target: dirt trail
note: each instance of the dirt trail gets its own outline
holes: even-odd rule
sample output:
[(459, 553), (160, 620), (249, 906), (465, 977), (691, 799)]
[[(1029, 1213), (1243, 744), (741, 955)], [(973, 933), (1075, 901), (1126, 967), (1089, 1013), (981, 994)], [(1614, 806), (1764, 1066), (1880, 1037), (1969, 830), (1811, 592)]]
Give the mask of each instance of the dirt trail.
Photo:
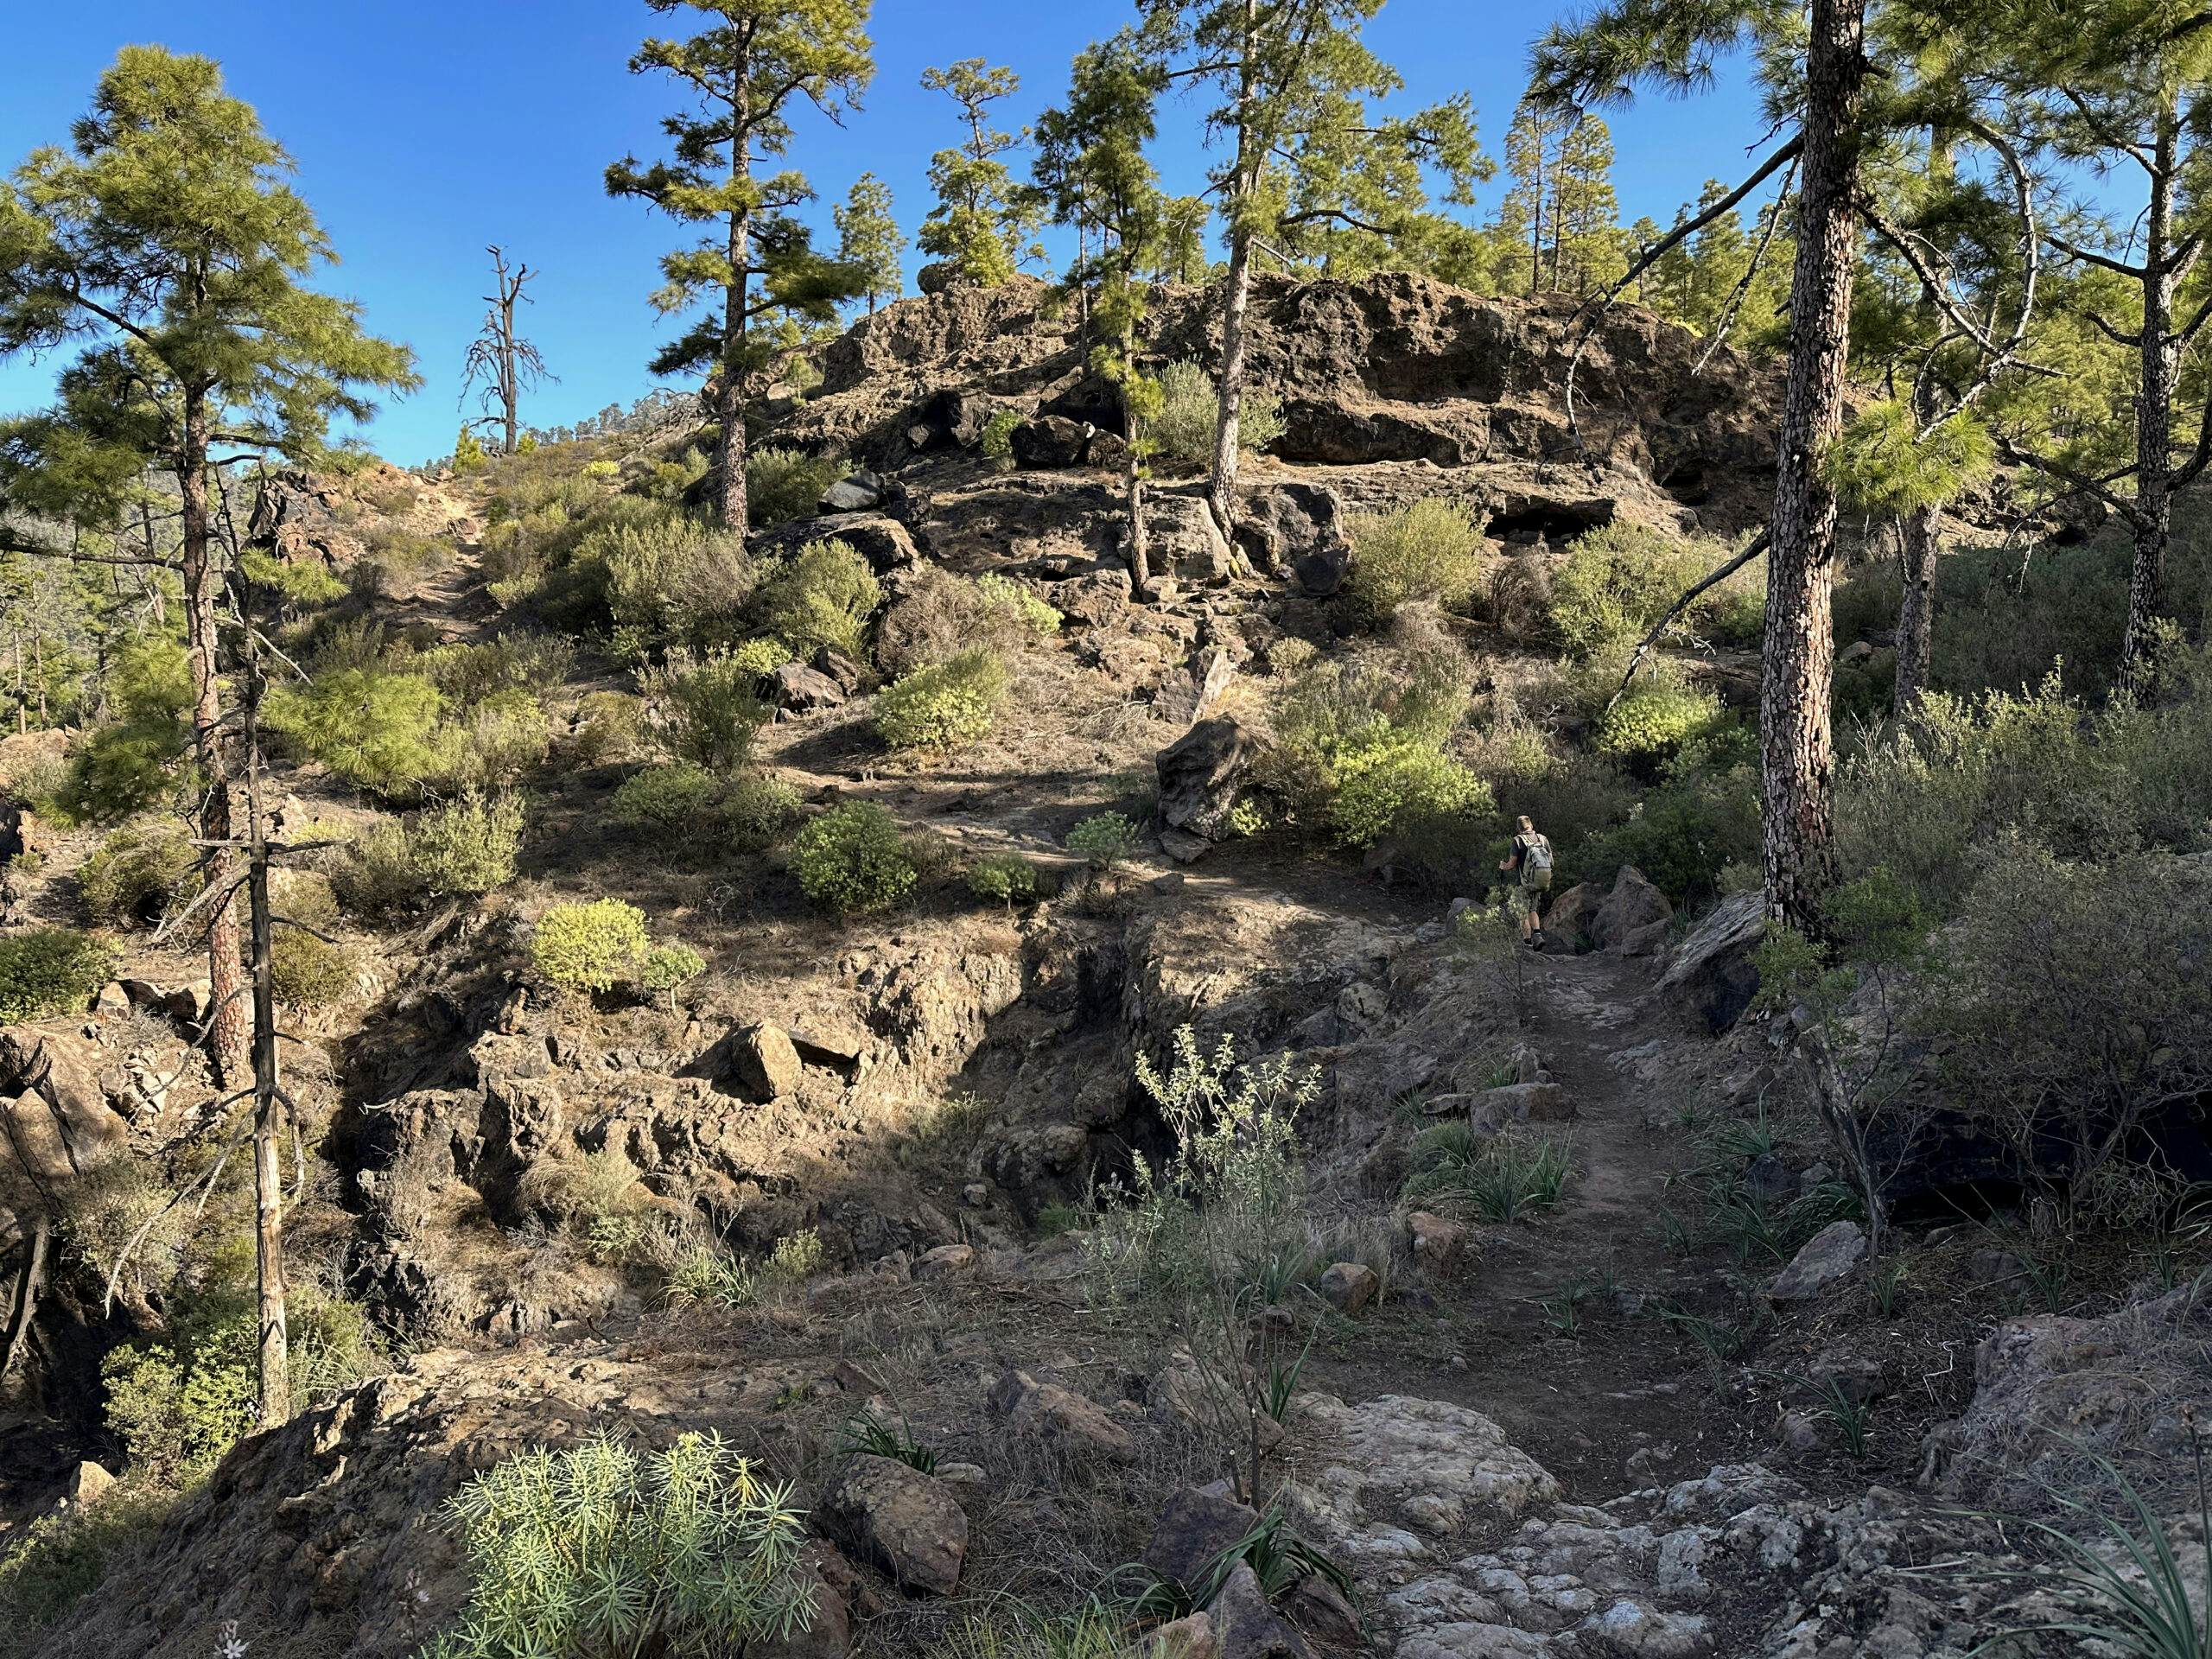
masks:
[(1743, 1442), (1746, 1426), (1726, 1415), (1697, 1374), (1703, 1351), (1660, 1308), (1697, 1305), (1716, 1288), (1711, 1268), (1671, 1253), (1660, 1219), (1682, 1149), (1670, 1128), (1647, 1125), (1651, 1091), (1638, 1077), (1637, 1063), (1667, 1046), (1693, 1041), (1667, 1011), (1645, 1005), (1649, 964), (1593, 953), (1576, 957), (1522, 957), (1529, 1020), (1523, 1032), (1572, 1103), (1573, 1177), (1558, 1209), (1532, 1220), (1479, 1229), (1480, 1262), (1465, 1275), (1431, 1293), (1415, 1284), (1378, 1319), (1378, 1338), (1316, 1370), (1318, 1384), (1351, 1397), (1389, 1391), (1429, 1395), (1483, 1410), (1585, 1500), (1711, 1466)]

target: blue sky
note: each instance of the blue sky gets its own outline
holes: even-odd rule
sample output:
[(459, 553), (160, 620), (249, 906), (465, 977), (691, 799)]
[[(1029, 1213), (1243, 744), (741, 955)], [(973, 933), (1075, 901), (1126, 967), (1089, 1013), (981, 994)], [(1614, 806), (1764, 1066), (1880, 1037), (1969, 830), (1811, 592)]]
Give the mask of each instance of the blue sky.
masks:
[[(650, 159), (673, 91), (660, 77), (631, 77), (624, 66), (639, 38), (670, 28), (642, 6), (610, 0), (479, 0), (465, 4), (390, 0), (373, 5), (114, 0), (81, 8), (24, 3), (8, 24), (8, 67), (0, 73), (0, 164), (11, 169), (35, 145), (61, 142), (118, 47), (140, 41), (211, 54), (299, 164), (298, 186), (320, 215), (343, 261), (320, 284), (363, 302), (371, 327), (413, 346), (426, 386), (380, 410), (367, 435), (379, 452), (407, 463), (449, 450), (457, 423), (461, 365), (489, 288), (484, 245), (496, 240), (542, 271), (526, 323), (559, 380), (525, 405), (525, 418), (553, 426), (652, 389), (645, 361), (671, 329), (645, 302), (676, 228), (633, 202), (609, 200), (600, 181), (606, 163), (629, 150)], [(878, 0), (874, 27), (879, 70), (864, 109), (840, 129), (803, 117), (792, 158), (819, 190), (818, 220), (864, 169), (887, 180), (908, 236), (928, 207), (925, 170), (931, 151), (956, 141), (950, 101), (918, 86), (923, 68), (977, 54), (1014, 66), (1023, 79), (1006, 124), (1029, 120), (1063, 91), (1072, 53), (1128, 21), (1134, 8), (1099, 0)], [(1370, 39), (1406, 76), (1409, 105), (1471, 89), (1484, 145), (1495, 158), (1524, 75), (1527, 42), (1566, 7), (1546, 0), (1387, 0)], [(1611, 113), (1624, 219), (1648, 213), (1662, 222), (1709, 177), (1739, 173), (1762, 125), (1738, 76), (1702, 98)], [(1163, 109), (1159, 162), (1171, 186), (1192, 189), (1205, 167), (1198, 102), (1172, 99)], [(0, 410), (23, 410), (45, 399), (56, 364), (0, 364)]]

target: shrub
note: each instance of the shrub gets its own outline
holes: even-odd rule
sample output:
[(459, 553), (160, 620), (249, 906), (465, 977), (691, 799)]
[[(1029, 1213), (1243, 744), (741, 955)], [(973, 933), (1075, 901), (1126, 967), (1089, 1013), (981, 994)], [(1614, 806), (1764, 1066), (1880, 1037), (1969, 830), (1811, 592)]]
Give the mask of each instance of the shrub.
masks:
[(640, 675), (649, 728), (671, 757), (722, 775), (744, 765), (755, 735), (769, 712), (754, 693), (759, 676), (751, 667), (726, 652), (710, 652), (700, 657), (681, 649), (670, 652), (666, 663)]
[(110, 1353), (101, 1368), (107, 1396), (106, 1426), (123, 1441), (133, 1466), (159, 1484), (189, 1486), (201, 1480), (238, 1439), (255, 1427), (257, 1389), (251, 1342), (253, 1325), (250, 1319), (231, 1321), (182, 1351), (160, 1344), (124, 1346)]
[(764, 528), (817, 514), (823, 493), (844, 475), (845, 466), (835, 458), (810, 456), (787, 449), (771, 447), (752, 449), (745, 463), (749, 522), (756, 528)]
[(741, 775), (729, 785), (722, 803), (722, 815), (735, 849), (741, 852), (761, 853), (780, 843), (799, 821), (804, 810), (798, 791), (785, 782), (751, 772)]
[(567, 753), (578, 766), (588, 766), (626, 760), (643, 740), (645, 709), (639, 698), (620, 691), (600, 690), (588, 693), (578, 704), (566, 746)]
[(648, 947), (639, 971), (639, 983), (652, 995), (667, 995), (673, 1009), (676, 991), (703, 974), (707, 965), (703, 957), (689, 945), (678, 942)]
[(270, 693), (263, 714), (268, 728), (288, 735), (300, 750), (346, 780), (381, 793), (399, 793), (439, 772), (442, 758), (429, 741), (444, 699), (428, 678), (371, 668), (347, 667), (324, 671), (304, 690), (282, 686)]
[(1638, 685), (1624, 694), (1601, 718), (1595, 739), (1599, 752), (1624, 762), (1651, 764), (1671, 754), (1688, 741), (1708, 732), (1720, 718), (1719, 702), (1709, 693), (1664, 682)]
[(549, 908), (534, 928), (528, 947), (532, 967), (543, 980), (565, 989), (602, 993), (635, 976), (648, 948), (648, 936), (643, 912), (635, 906), (613, 899), (557, 904)]
[(1421, 737), (1390, 732), (1344, 749), (1335, 757), (1336, 791), (1327, 810), (1327, 820), (1338, 840), (1348, 846), (1370, 847), (1393, 835), (1433, 828), (1442, 820), (1486, 814), (1494, 807), (1490, 787), (1465, 767)]
[(416, 654), (410, 666), (429, 678), (453, 703), (469, 708), (501, 691), (518, 690), (548, 693), (565, 683), (575, 663), (575, 648), (571, 642), (552, 634), (531, 630), (503, 632), (493, 641), (468, 645), (442, 645)]
[(970, 868), (968, 878), (969, 889), (979, 898), (1000, 899), (1010, 908), (1015, 904), (1031, 899), (1038, 889), (1036, 868), (1027, 860), (1011, 852), (987, 855)]
[(1065, 842), (1068, 850), (1080, 855), (1095, 870), (1103, 874), (1114, 870), (1135, 851), (1140, 838), (1139, 827), (1125, 815), (1110, 811), (1095, 814), (1082, 820), (1071, 830)]
[(1718, 893), (1723, 872), (1732, 864), (1758, 866), (1761, 855), (1758, 772), (1755, 765), (1741, 763), (1714, 769), (1675, 766), (1660, 787), (1645, 795), (1624, 821), (1595, 835), (1567, 863), (1578, 879), (1609, 882), (1622, 864), (1632, 864), (1678, 904), (1695, 901)]
[[(1551, 627), (1555, 638), (1572, 652), (1585, 657), (1605, 646), (1640, 639), (1684, 591), (1726, 561), (1729, 550), (1710, 540), (1681, 541), (1654, 531), (1617, 520), (1576, 537), (1565, 563), (1553, 575), (1550, 586)], [(1756, 562), (1701, 598), (1688, 620), (1701, 620), (1709, 631), (1728, 639), (1756, 640), (1764, 607)]]
[(1013, 458), (1012, 435), (1023, 423), (1021, 416), (1015, 410), (1002, 408), (995, 411), (986, 422), (981, 435), (981, 451), (987, 458), (1010, 466)]
[(174, 1499), (168, 1495), (129, 1488), (110, 1492), (94, 1507), (74, 1505), (30, 1522), (0, 1560), (0, 1624), (7, 1652), (27, 1653), (37, 1647), (37, 1637), (104, 1584), (113, 1567), (139, 1560), (159, 1538)]
[(617, 822), (636, 828), (675, 831), (693, 826), (707, 814), (714, 801), (716, 787), (714, 777), (699, 766), (680, 761), (646, 768), (626, 779), (615, 791), (609, 804)]
[(986, 647), (974, 647), (940, 664), (909, 674), (877, 695), (874, 714), (875, 730), (891, 747), (950, 749), (988, 735), (1007, 686), (1007, 671), (998, 655)]
[[(1160, 454), (1170, 462), (1188, 467), (1208, 466), (1212, 461), (1218, 426), (1218, 392), (1213, 379), (1201, 365), (1188, 359), (1167, 364), (1160, 373), (1160, 408), (1147, 429)], [(1248, 384), (1239, 404), (1239, 448), (1247, 453), (1260, 453), (1281, 437), (1285, 430), (1278, 397), (1272, 390)]]
[(824, 909), (847, 915), (880, 912), (897, 903), (913, 890), (919, 877), (916, 864), (893, 818), (882, 807), (863, 803), (848, 803), (816, 817), (798, 833), (792, 865), (807, 899)]
[(355, 976), (353, 963), (343, 948), (294, 927), (278, 926), (271, 938), (270, 958), (274, 993), (280, 1001), (294, 1007), (317, 1007), (339, 1001), (353, 986)]
[(82, 1008), (107, 980), (112, 967), (112, 950), (105, 944), (68, 927), (45, 927), (0, 933), (0, 1026)]
[(470, 791), (452, 803), (424, 811), (407, 836), (405, 859), (422, 892), (431, 897), (482, 896), (513, 880), (526, 820), (522, 799), (512, 795), (486, 796)]
[(184, 829), (170, 823), (127, 826), (108, 835), (79, 869), (79, 882), (87, 909), (96, 920), (113, 925), (157, 922), (172, 906), (200, 889), (199, 856)]
[(124, 648), (108, 688), (119, 717), (115, 723), (96, 728), (72, 749), (67, 781), (54, 805), (63, 809), (63, 814), (102, 821), (124, 817), (153, 804), (180, 785), (175, 764), (185, 752), (190, 734), (188, 718), (194, 697), (184, 645), (169, 639), (141, 639)]
[(1408, 600), (1430, 599), (1448, 609), (1464, 608), (1481, 579), (1481, 529), (1460, 505), (1439, 498), (1426, 498), (1389, 515), (1355, 515), (1349, 528), (1355, 555), (1346, 589), (1370, 618), (1386, 621)]
[(601, 1659), (646, 1652), (715, 1653), (791, 1637), (813, 1623), (813, 1591), (795, 1572), (804, 1534), (788, 1489), (766, 1484), (715, 1435), (682, 1434), (666, 1450), (640, 1454), (601, 1434), (562, 1450), (538, 1449), (509, 1459), (474, 1479), (449, 1503), (448, 1523), (464, 1537), (472, 1592), (459, 1628), (426, 1647), (422, 1659), (509, 1659), (524, 1652)]
[(1471, 1210), (1491, 1221), (1509, 1222), (1557, 1206), (1571, 1173), (1571, 1155), (1565, 1142), (1515, 1133), (1484, 1137), (1476, 1135), (1467, 1123), (1455, 1122), (1436, 1126), (1416, 1137), (1412, 1152), (1413, 1172), (1402, 1194), (1408, 1201)]
[(995, 573), (987, 573), (974, 579), (987, 618), (1009, 631), (1048, 639), (1061, 630), (1062, 614), (1016, 582)]
[(709, 528), (669, 508), (664, 517), (613, 525), (587, 536), (576, 550), (577, 561), (594, 560), (605, 567), (608, 607), (618, 629), (634, 629), (644, 639), (709, 643), (735, 631), (734, 619), (753, 594), (754, 570), (741, 535)]
[(800, 659), (825, 645), (860, 662), (866, 659), (865, 631), (868, 620), (882, 601), (882, 590), (866, 559), (845, 541), (831, 540), (808, 543), (793, 556), (766, 575), (757, 593), (753, 617), (761, 630), (784, 641)]
[(543, 763), (550, 747), (550, 724), (535, 694), (518, 687), (493, 692), (476, 705), (457, 726), (449, 728), (439, 747), (448, 755), (442, 770), (446, 782), (461, 788), (485, 791), (512, 787)]

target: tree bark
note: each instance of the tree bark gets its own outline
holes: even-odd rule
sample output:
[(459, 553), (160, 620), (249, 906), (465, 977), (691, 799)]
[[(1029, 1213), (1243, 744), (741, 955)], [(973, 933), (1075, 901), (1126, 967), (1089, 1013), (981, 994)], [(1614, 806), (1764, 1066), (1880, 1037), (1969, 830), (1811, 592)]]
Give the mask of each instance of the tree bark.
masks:
[[(232, 798), (221, 742), (216, 590), (206, 472), (209, 437), (205, 392), (187, 393), (182, 449), (177, 474), (181, 497), (181, 575), (192, 694), (194, 755), (203, 791), (199, 828), (207, 846), (202, 875), (207, 887), (226, 893), (237, 877), (237, 854), (232, 847)], [(250, 1069), (251, 1018), (241, 957), (241, 931), (236, 908), (227, 897), (213, 903), (207, 932), (212, 1009), (207, 1034), (219, 1078), (227, 1089), (242, 1087)]]
[(1235, 504), (1240, 455), (1241, 407), (1244, 378), (1253, 235), (1249, 216), (1265, 157), (1255, 153), (1259, 137), (1252, 131), (1256, 76), (1257, 0), (1245, 0), (1237, 110), (1237, 148), (1228, 270), (1224, 283), (1222, 353), (1217, 397), (1217, 423), (1209, 492), (1210, 508), (1224, 537), (1233, 539), (1236, 516)]
[(2127, 616), (2120, 649), (2120, 683), (2122, 690), (2139, 686), (2150, 665), (2156, 625), (2164, 607), (2166, 556), (2171, 536), (2173, 400), (2181, 363), (2182, 342), (2171, 334), (2172, 313), (2179, 275), (2171, 245), (2177, 120), (2161, 111), (2154, 140), (2150, 194), (2144, 223), (2143, 305), (2138, 346), (2139, 384), (2136, 404), (2137, 482)]
[(277, 1427), (291, 1416), (286, 1294), (283, 1252), (282, 1203), (279, 1143), (282, 1128), (273, 980), (273, 944), (269, 876), (270, 859), (260, 791), (257, 715), (260, 689), (257, 682), (249, 689), (247, 711), (249, 851), (253, 974), (254, 1151), (258, 1348), (257, 1421), (263, 1428)]
[(1926, 506), (1907, 512), (1899, 522), (1899, 558), (1903, 586), (1897, 620), (1893, 703), (1901, 716), (1915, 709), (1927, 688), (1931, 667), (1936, 567), (1941, 548), (1939, 509)]
[(1764, 871), (1767, 910), (1776, 918), (1817, 933), (1821, 899), (1833, 882), (1831, 698), (1833, 674), (1832, 588), (1838, 506), (1819, 469), (1822, 451), (1842, 425), (1857, 226), (1853, 209), (1863, 78), (1864, 0), (1814, 0), (1807, 62), (1808, 86), (1797, 256), (1792, 283), (1789, 351), (1771, 528), (1761, 706)]
[[(718, 515), (721, 525), (743, 536), (749, 530), (749, 506), (746, 478), (747, 439), (744, 426), (744, 390), (741, 365), (741, 349), (747, 330), (747, 307), (750, 211), (732, 210), (726, 252), (732, 275), (725, 290), (723, 347), (715, 404), (720, 431), (717, 444), (720, 484)], [(730, 175), (734, 181), (749, 177), (749, 63), (741, 61), (734, 74), (734, 135), (731, 140)]]

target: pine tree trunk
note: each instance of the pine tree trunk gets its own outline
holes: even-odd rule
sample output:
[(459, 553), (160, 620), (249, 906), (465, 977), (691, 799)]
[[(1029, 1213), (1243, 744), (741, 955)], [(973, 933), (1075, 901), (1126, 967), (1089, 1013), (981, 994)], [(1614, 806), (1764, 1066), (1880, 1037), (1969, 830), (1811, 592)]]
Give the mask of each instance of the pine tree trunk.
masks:
[(1232, 199), (1230, 258), (1224, 294), (1223, 346), (1218, 389), (1217, 435), (1209, 489), (1210, 508), (1224, 537), (1233, 540), (1236, 516), (1235, 502), (1240, 454), (1242, 397), (1244, 380), (1253, 236), (1249, 215), (1265, 159), (1252, 153), (1259, 137), (1252, 131), (1255, 92), (1258, 0), (1245, 0), (1240, 78), (1236, 103), (1238, 150)]
[(2166, 556), (2171, 535), (2173, 401), (2181, 363), (2181, 342), (2170, 335), (2178, 275), (2171, 245), (2177, 123), (2162, 112), (2153, 149), (2150, 196), (2144, 223), (2143, 305), (2138, 350), (2139, 385), (2136, 403), (2136, 486), (2132, 518), (2133, 546), (2126, 621), (2120, 650), (2120, 683), (2123, 689), (2139, 685), (2150, 666), (2156, 626), (2164, 607)]
[[(744, 426), (744, 397), (741, 368), (741, 349), (747, 332), (747, 263), (749, 259), (749, 212), (734, 211), (730, 215), (727, 254), (732, 275), (725, 291), (723, 346), (715, 410), (721, 430), (716, 445), (721, 481), (717, 509), (720, 524), (742, 536), (750, 529), (746, 475), (747, 440)], [(747, 93), (750, 65), (740, 64), (736, 72), (735, 135), (731, 141), (730, 172), (734, 180), (749, 176), (749, 102)]]
[(1834, 879), (1831, 811), (1834, 763), (1830, 718), (1834, 650), (1831, 593), (1837, 524), (1837, 505), (1820, 471), (1821, 453), (1840, 429), (1843, 415), (1856, 228), (1853, 201), (1858, 168), (1865, 0), (1814, 0), (1808, 46), (1798, 247), (1792, 286), (1789, 360), (1771, 528), (1761, 702), (1764, 863), (1768, 913), (1808, 931), (1819, 931), (1821, 901)]
[(1903, 587), (1897, 627), (1894, 708), (1901, 716), (1912, 711), (1926, 690), (1931, 668), (1936, 579), (1940, 548), (1940, 512), (1928, 506), (1907, 512), (1899, 524), (1899, 554)]
[[(251, 707), (247, 730), (251, 906), (252, 939), (253, 1059), (255, 1081), (254, 1142), (258, 1347), (257, 1421), (263, 1428), (275, 1427), (291, 1415), (285, 1279), (283, 1256), (282, 1195), (279, 1150), (281, 1123), (272, 960), (273, 944), (265, 822), (259, 791), (257, 732)], [(252, 703), (258, 705), (259, 686), (248, 691)]]
[(1129, 556), (1134, 592), (1141, 598), (1150, 586), (1149, 534), (1145, 518), (1142, 463), (1132, 448), (1127, 462), (1125, 473), (1125, 497), (1129, 522)]
[[(236, 849), (225, 844), (233, 837), (231, 793), (221, 744), (216, 591), (206, 473), (209, 438), (205, 394), (188, 393), (178, 477), (181, 501), (181, 561), (190, 678), (194, 757), (203, 795), (200, 816), (200, 837), (207, 842), (203, 875), (206, 886), (226, 894), (237, 879)], [(241, 957), (241, 931), (236, 906), (227, 897), (215, 902), (207, 924), (211, 999), (209, 1041), (219, 1081), (228, 1089), (241, 1088), (250, 1071), (251, 1014)]]

